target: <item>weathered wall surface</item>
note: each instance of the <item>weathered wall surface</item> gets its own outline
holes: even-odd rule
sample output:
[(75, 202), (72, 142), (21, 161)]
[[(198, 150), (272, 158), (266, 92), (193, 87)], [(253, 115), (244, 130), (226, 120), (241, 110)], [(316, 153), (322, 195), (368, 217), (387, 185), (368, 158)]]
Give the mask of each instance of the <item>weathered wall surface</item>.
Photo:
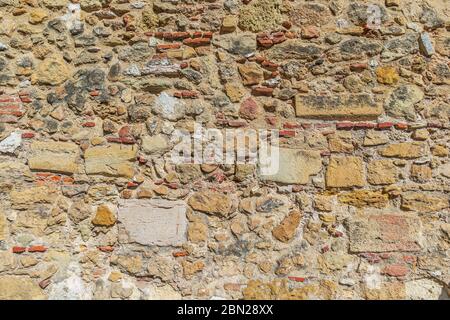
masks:
[[(447, 297), (450, 279), (449, 162), (450, 117), (450, 6), (447, 0), (299, 1), (265, 0), (136, 0), (0, 0), (0, 299), (109, 299), (208, 298), (331, 299), (435, 299)], [(166, 156), (176, 143), (170, 137), (175, 129), (193, 130), (195, 122), (209, 128), (280, 129), (282, 171), (262, 178), (254, 165), (170, 164)], [(380, 29), (372, 29), (369, 4), (378, 4)]]

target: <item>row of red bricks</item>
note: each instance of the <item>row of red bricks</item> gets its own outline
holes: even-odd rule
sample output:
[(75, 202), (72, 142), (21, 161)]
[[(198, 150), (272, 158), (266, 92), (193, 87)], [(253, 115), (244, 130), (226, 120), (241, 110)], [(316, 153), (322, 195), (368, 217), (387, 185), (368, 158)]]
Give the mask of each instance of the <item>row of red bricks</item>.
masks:
[(12, 252), (18, 254), (26, 252), (34, 253), (38, 252), (41, 253), (47, 251), (47, 249), (45, 246), (41, 245), (36, 245), (28, 247), (16, 246), (12, 247)]

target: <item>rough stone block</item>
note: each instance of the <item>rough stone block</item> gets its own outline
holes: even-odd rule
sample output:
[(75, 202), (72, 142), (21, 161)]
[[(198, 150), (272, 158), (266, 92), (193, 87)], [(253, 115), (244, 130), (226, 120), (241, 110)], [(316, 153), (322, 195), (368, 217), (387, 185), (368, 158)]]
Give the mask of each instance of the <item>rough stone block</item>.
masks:
[(122, 200), (119, 204), (118, 219), (129, 236), (129, 240), (143, 245), (174, 246), (181, 246), (186, 240), (187, 221), (186, 216), (186, 204), (182, 201), (173, 201), (157, 199), (151, 199), (149, 200)]
[(364, 168), (362, 159), (358, 157), (348, 156), (350, 157), (335, 157), (331, 158), (327, 169), (326, 176), (326, 183), (327, 187), (344, 187), (342, 188), (357, 186), (364, 186)]
[(77, 172), (78, 166), (76, 162), (79, 156), (79, 148), (76, 144), (68, 142), (46, 142), (36, 141), (31, 144), (31, 157), (29, 157), (28, 161), (30, 169), (40, 171), (46, 171), (67, 174), (72, 174)]
[(370, 94), (353, 94), (351, 95), (297, 95), (295, 99), (296, 115), (299, 117), (315, 119), (323, 119), (328, 120), (337, 119), (354, 120), (375, 119), (382, 114), (383, 110), (382, 105), (375, 102)]
[(85, 158), (86, 174), (94, 174), (110, 176), (125, 177), (131, 178), (134, 173), (132, 161), (136, 159), (137, 149), (133, 146), (128, 146), (113, 144), (113, 145), (88, 148), (85, 152), (84, 156)]
[(290, 184), (306, 184), (309, 182), (310, 176), (316, 174), (321, 170), (322, 164), (321, 156), (319, 151), (279, 148), (279, 165), (278, 172), (273, 175), (263, 175), (260, 177), (264, 180)]
[(378, 252), (401, 251), (420, 251), (422, 246), (421, 232), (422, 226), (420, 220), (417, 216), (404, 214), (369, 214), (364, 216), (351, 218), (348, 224), (349, 229), (350, 247), (350, 252)]

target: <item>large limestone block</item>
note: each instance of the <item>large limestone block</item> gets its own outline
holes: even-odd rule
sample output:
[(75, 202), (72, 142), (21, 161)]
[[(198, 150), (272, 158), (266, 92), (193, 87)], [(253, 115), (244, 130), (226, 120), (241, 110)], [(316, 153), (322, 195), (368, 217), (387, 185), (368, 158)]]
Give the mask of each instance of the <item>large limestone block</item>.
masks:
[(348, 224), (349, 229), (350, 247), (350, 252), (378, 252), (401, 251), (420, 251), (422, 247), (422, 236), (421, 232), (422, 226), (420, 220), (417, 216), (408, 214), (368, 214), (361, 217), (352, 217)]
[(371, 95), (365, 94), (354, 94), (350, 95), (297, 95), (295, 98), (296, 116), (304, 118), (333, 120), (334, 119), (360, 120), (369, 119), (375, 119), (382, 114), (383, 110), (382, 105), (374, 101)]
[(77, 159), (79, 158), (79, 147), (75, 143), (65, 142), (51, 142), (36, 141), (31, 144), (31, 155), (28, 160), (28, 163), (31, 170), (44, 171), (67, 174), (72, 174), (78, 171)]
[(118, 215), (118, 219), (128, 235), (131, 242), (135, 242), (144, 245), (173, 246), (181, 246), (186, 240), (187, 223), (186, 212), (187, 207), (185, 202), (181, 201), (172, 201), (159, 199), (141, 200), (134, 199), (132, 200), (122, 200), (119, 204)]
[(117, 177), (126, 177), (131, 178), (134, 174), (133, 163), (131, 162), (135, 160), (137, 153), (137, 148), (133, 146), (127, 146), (116, 144), (112, 144), (114, 145), (93, 147), (86, 150), (84, 155), (86, 172), (88, 174), (93, 174)]
[(36, 283), (30, 278), (22, 276), (0, 276), (0, 300), (41, 300), (46, 299), (46, 296), (37, 283)]

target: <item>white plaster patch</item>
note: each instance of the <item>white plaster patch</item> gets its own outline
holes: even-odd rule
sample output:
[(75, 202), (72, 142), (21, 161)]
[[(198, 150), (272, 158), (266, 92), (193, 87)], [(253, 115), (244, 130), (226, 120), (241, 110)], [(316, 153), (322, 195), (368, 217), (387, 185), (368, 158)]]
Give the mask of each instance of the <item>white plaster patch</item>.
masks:
[(49, 295), (49, 300), (90, 300), (92, 297), (91, 291), (86, 288), (84, 283), (79, 274), (80, 273), (79, 268), (76, 264), (71, 264), (67, 269), (67, 273), (69, 276), (63, 280), (59, 282), (52, 284), (51, 289)]
[(6, 138), (0, 142), (0, 153), (12, 153), (19, 147), (20, 147), (22, 140), (21, 133), (18, 131), (14, 131), (16, 132), (13, 132)]

